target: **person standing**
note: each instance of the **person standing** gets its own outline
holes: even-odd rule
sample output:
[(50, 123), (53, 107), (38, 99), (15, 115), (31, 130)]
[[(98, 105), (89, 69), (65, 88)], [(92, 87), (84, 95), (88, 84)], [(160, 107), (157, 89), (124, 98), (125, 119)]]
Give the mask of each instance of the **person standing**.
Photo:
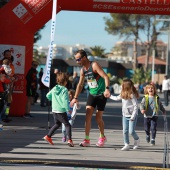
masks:
[(54, 133), (62, 124), (62, 123), (64, 124), (66, 129), (66, 133), (68, 137), (68, 142), (67, 142), (70, 147), (74, 147), (74, 145), (72, 139), (72, 130), (67, 115), (68, 110), (69, 112), (69, 101), (68, 90), (66, 87), (68, 79), (68, 77), (66, 73), (59, 72), (58, 74), (57, 72), (57, 84), (53, 89), (48, 92), (47, 96), (48, 100), (52, 101), (52, 110), (54, 119), (54, 123), (55, 123), (48, 133), (44, 138), (48, 143), (52, 145), (54, 144), (51, 138)]
[(82, 66), (80, 73), (80, 78), (78, 83), (77, 86), (74, 98), (69, 105), (73, 106), (73, 104), (78, 102), (78, 97), (81, 92), (84, 85), (84, 81), (85, 77), (89, 86), (89, 93), (86, 106), (86, 110), (85, 129), (85, 138), (79, 145), (83, 147), (91, 146), (90, 145), (90, 137), (89, 137), (91, 125), (91, 121), (93, 113), (96, 107), (97, 107), (96, 116), (96, 120), (99, 128), (100, 134), (99, 140), (95, 145), (102, 148), (107, 140), (105, 135), (104, 134), (104, 122), (102, 118), (105, 107), (107, 100), (110, 96), (109, 86), (110, 82), (108, 77), (101, 67), (97, 62), (90, 62), (87, 57), (87, 55), (85, 51), (81, 49), (76, 52), (74, 56), (75, 57), (75, 61), (81, 66)]
[(42, 107), (46, 107), (47, 103), (46, 94), (48, 93), (49, 89), (49, 88), (42, 83), (41, 79), (43, 75), (43, 68), (41, 68), (39, 74), (39, 82), (38, 80), (41, 97), (40, 100), (40, 106)]
[(141, 112), (144, 116), (144, 127), (146, 134), (146, 140), (148, 144), (150, 141), (150, 132), (151, 130), (151, 134), (152, 138), (151, 141), (151, 145), (155, 145), (155, 141), (157, 128), (157, 123), (159, 110), (161, 110), (164, 115), (165, 115), (165, 109), (162, 104), (159, 98), (159, 97), (156, 92), (156, 87), (152, 84), (150, 84), (146, 86), (144, 92), (145, 94), (141, 102), (140, 106), (140, 110)]
[(4, 89), (4, 84), (9, 84), (10, 83), (10, 79), (6, 78), (5, 74), (0, 74), (0, 128), (2, 128), (3, 124), (2, 125), (2, 121), (4, 117), (3, 118), (4, 114), (3, 116), (4, 112), (4, 107), (6, 100), (6, 93)]
[(58, 69), (51, 69), (50, 78), (50, 89), (52, 89), (56, 84), (56, 76), (59, 71)]
[(129, 134), (131, 134), (134, 139), (134, 145), (133, 149), (137, 149), (139, 146), (140, 141), (138, 136), (136, 132), (135, 133), (136, 122), (137, 124), (138, 110), (138, 103), (137, 99), (139, 96), (138, 92), (133, 83), (130, 79), (124, 79), (122, 83), (122, 89), (120, 95), (116, 96), (111, 95), (110, 98), (110, 99), (115, 100), (122, 100), (122, 112), (123, 118), (122, 116), (123, 129), (124, 143), (124, 147), (120, 150), (124, 151), (128, 151), (130, 149), (129, 142)]
[(170, 78), (169, 80), (167, 74), (166, 76), (165, 74), (164, 79), (162, 83), (162, 90), (164, 94), (164, 98), (165, 106), (168, 106), (169, 102), (169, 97), (170, 83)]
[(37, 86), (37, 71), (36, 69), (38, 65), (38, 62), (34, 61), (32, 61), (32, 65), (28, 72), (26, 76), (26, 95), (27, 97), (26, 108), (24, 117), (26, 118), (30, 118), (33, 117), (30, 113), (31, 104), (33, 103), (33, 100), (36, 94)]
[(13, 91), (15, 84), (16, 77), (15, 74), (15, 69), (13, 64), (12, 64), (14, 60), (14, 58), (11, 54), (11, 51), (9, 50), (5, 50), (3, 53), (4, 57), (1, 61), (1, 63), (2, 65), (5, 59), (6, 61), (6, 58), (9, 62), (9, 66), (11, 70), (9, 75), (8, 73), (8, 78), (11, 80), (7, 90), (8, 92), (6, 100), (6, 104), (4, 105), (3, 114), (3, 122), (9, 122), (12, 120), (8, 118), (8, 113), (9, 115), (10, 108), (12, 101), (12, 97)]
[(74, 72), (73, 75), (72, 87), (75, 91), (77, 86), (77, 85), (79, 81), (79, 75), (78, 77), (77, 72)]

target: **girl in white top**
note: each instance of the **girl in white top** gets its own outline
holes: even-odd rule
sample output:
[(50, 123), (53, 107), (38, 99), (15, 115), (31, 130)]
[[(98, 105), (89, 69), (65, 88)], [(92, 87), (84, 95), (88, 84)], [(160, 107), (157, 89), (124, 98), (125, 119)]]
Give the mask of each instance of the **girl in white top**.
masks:
[(134, 139), (134, 145), (133, 149), (137, 149), (139, 145), (139, 138), (135, 131), (136, 123), (137, 123), (138, 109), (138, 104), (137, 99), (139, 96), (139, 95), (133, 83), (130, 79), (124, 79), (122, 83), (122, 87), (120, 95), (116, 96), (111, 95), (110, 98), (110, 99), (118, 101), (118, 100), (122, 100), (122, 113), (123, 117), (122, 118), (123, 129), (124, 143), (124, 147), (120, 150), (125, 151), (126, 149), (126, 151), (130, 149), (129, 142), (129, 133)]

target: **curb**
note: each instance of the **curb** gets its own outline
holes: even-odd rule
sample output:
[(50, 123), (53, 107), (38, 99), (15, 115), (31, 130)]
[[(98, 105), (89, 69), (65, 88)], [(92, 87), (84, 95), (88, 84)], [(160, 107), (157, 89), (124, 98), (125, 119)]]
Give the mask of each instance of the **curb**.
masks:
[[(108, 162), (108, 164), (103, 164), (98, 162), (96, 166), (96, 164), (81, 162), (73, 161), (67, 162), (69, 161), (61, 161), (41, 160), (35, 160), (31, 159), (27, 160), (23, 159), (2, 159), (1, 158), (0, 163), (18, 164), (33, 164), (40, 165), (57, 166), (74, 167), (92, 168), (97, 168), (104, 169), (102, 168), (113, 169), (129, 169), (146, 170), (161, 170), (166, 169), (164, 168), (153, 167), (145, 166), (130, 166), (126, 164), (122, 163), (122, 165), (113, 163), (113, 164)], [(170, 168), (166, 168), (167, 169), (170, 169)]]

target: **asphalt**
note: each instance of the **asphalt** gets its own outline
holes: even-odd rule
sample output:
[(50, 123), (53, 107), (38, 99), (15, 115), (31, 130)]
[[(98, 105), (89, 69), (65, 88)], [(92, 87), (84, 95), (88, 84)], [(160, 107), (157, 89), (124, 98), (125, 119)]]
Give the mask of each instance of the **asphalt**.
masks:
[[(92, 127), (90, 135), (91, 143), (91, 147), (80, 147), (79, 144), (84, 138), (84, 128), (85, 112), (86, 94), (81, 94), (79, 99), (82, 106), (77, 115), (73, 130), (73, 139), (75, 146), (73, 147), (68, 147), (67, 143), (64, 143), (60, 140), (62, 139), (61, 128), (54, 134), (53, 139), (54, 145), (50, 145), (43, 140), (43, 137), (47, 134), (49, 127), (53, 125), (53, 118), (48, 107), (40, 107), (39, 101), (31, 106), (31, 113), (34, 117), (30, 119), (21, 117), (12, 117), (12, 122), (4, 124), (3, 130), (0, 133), (0, 163), (19, 164), (47, 165), (51, 166), (80, 167), (84, 168), (107, 169), (163, 169), (164, 143), (165, 136), (164, 129), (164, 122), (162, 117), (160, 115), (160, 127), (158, 130), (156, 140), (156, 145), (152, 146), (145, 141), (145, 133), (143, 129), (143, 119), (140, 115), (136, 130), (140, 138), (140, 145), (139, 149), (135, 150), (132, 149), (133, 145), (133, 139), (130, 137), (131, 149), (128, 151), (121, 151), (123, 144), (121, 117), (121, 102), (113, 102), (109, 99), (107, 103), (106, 110), (104, 115), (105, 123), (105, 134), (107, 137), (107, 142), (103, 148), (99, 148), (95, 145), (99, 136), (99, 132), (94, 117), (92, 121)], [(169, 123), (170, 106), (166, 107), (167, 113), (167, 118)], [(169, 157), (166, 163), (169, 165)]]

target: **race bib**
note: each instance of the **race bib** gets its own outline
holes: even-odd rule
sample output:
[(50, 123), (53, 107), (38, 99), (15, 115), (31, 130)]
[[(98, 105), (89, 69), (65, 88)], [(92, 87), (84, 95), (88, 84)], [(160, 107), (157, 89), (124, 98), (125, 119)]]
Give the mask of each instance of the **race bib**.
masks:
[(98, 87), (98, 85), (96, 79), (92, 79), (94, 80), (87, 80), (88, 84), (90, 88), (94, 88)]

